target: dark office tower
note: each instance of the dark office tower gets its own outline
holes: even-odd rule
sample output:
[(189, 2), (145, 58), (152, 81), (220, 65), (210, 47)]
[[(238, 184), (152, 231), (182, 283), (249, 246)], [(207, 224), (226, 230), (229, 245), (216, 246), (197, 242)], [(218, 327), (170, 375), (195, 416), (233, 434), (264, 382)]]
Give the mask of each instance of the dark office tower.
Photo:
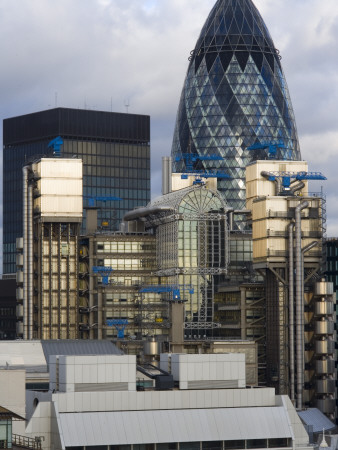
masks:
[(275, 47), (265, 23), (251, 0), (218, 0), (210, 13), (192, 52), (179, 106), (172, 148), (173, 172), (182, 172), (187, 171), (183, 154), (189, 152), (201, 157), (212, 155), (219, 155), (223, 160), (197, 160), (195, 165), (197, 169), (219, 169), (227, 173), (231, 179), (218, 179), (218, 187), (232, 208), (239, 209), (245, 208), (245, 168), (252, 160), (265, 159), (268, 150), (247, 151), (247, 147), (257, 144), (278, 143), (281, 148), (277, 148), (276, 159), (300, 160), (300, 152), (293, 110), (278, 51)]
[[(61, 157), (78, 157), (83, 159), (83, 173), (84, 207), (88, 206), (91, 197), (98, 208), (99, 223), (108, 230), (116, 230), (124, 214), (136, 206), (146, 205), (150, 200), (150, 116), (61, 108), (48, 110), (7, 119), (3, 123), (3, 246), (4, 250), (3, 269), (4, 273), (14, 273), (16, 269), (15, 264), (16, 238), (22, 236), (22, 167), (37, 157), (53, 155), (53, 148), (47, 148), (50, 141), (59, 136), (64, 140), (60, 149)], [(104, 201), (107, 197), (120, 197), (122, 201)]]

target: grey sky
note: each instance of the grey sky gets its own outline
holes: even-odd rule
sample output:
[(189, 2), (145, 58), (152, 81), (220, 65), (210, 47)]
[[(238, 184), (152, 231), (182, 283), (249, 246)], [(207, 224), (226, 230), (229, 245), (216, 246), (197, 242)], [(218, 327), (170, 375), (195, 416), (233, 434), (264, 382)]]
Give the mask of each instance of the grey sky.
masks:
[[(199, 33), (216, 0), (0, 0), (0, 51), (1, 57), (0, 86), (0, 119), (58, 106), (119, 111), (125, 111), (126, 102), (130, 103), (129, 112), (150, 114), (152, 127), (152, 191), (154, 196), (160, 194), (161, 180), (161, 156), (170, 154), (172, 137), (177, 107), (188, 63), (189, 52), (193, 49)], [(338, 169), (338, 60), (337, 56), (338, 36), (338, 0), (254, 0), (270, 31), (276, 47), (280, 50), (296, 116), (303, 160), (309, 160), (309, 170), (322, 172), (329, 178), (323, 185), (327, 194), (328, 236), (338, 236), (338, 195), (335, 176)], [(319, 191), (321, 185), (318, 181), (312, 188)]]

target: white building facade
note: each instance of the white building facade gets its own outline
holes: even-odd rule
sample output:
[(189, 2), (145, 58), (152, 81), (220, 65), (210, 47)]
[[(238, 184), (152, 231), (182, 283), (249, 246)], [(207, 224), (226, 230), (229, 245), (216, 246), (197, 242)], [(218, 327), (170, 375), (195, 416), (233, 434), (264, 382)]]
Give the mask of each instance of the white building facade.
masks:
[[(156, 450), (177, 449), (222, 450), (226, 449), (269, 448), (303, 449), (310, 448), (308, 436), (288, 396), (276, 396), (273, 388), (245, 388), (245, 356), (236, 354), (200, 355), (173, 355), (162, 357), (161, 367), (171, 367), (175, 382), (175, 388), (171, 390), (155, 390), (149, 387), (141, 391), (137, 390), (137, 368), (135, 356), (121, 355), (89, 356), (66, 356), (52, 357), (50, 361), (50, 389), (48, 393), (27, 392), (27, 424), (26, 433), (30, 436), (40, 436), (45, 450), (90, 449)], [(233, 388), (219, 388), (220, 384), (227, 384)]]

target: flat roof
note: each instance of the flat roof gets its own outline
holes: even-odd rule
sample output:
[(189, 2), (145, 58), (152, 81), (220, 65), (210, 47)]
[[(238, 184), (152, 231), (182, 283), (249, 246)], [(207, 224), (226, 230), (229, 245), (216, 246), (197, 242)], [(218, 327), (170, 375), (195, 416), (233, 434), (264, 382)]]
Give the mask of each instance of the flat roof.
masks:
[(122, 140), (149, 143), (150, 139), (150, 116), (146, 115), (100, 111), (65, 108), (61, 107), (5, 119), (3, 122), (3, 142), (4, 146), (15, 145), (49, 139), (58, 136), (71, 139), (72, 138), (94, 140), (100, 139), (105, 140)]
[(120, 355), (124, 353), (116, 347), (112, 342), (101, 340), (46, 340), (26, 341), (22, 340), (10, 341), (0, 341), (0, 368), (13, 369), (24, 369), (28, 372), (48, 372), (49, 355), (107, 355), (111, 354)]

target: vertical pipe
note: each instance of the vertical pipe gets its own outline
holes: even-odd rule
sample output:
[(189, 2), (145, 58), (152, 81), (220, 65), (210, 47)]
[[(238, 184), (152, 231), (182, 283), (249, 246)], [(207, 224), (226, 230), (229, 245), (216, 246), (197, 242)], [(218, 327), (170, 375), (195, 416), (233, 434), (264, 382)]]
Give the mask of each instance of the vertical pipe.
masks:
[(33, 187), (30, 182), (28, 185), (28, 246), (28, 308), (29, 312), (28, 329), (28, 339), (33, 339)]
[(75, 293), (76, 297), (75, 306), (75, 318), (76, 316), (75, 323), (75, 339), (79, 339), (80, 338), (79, 327), (79, 313), (78, 315), (79, 307), (79, 260), (77, 256), (78, 254), (79, 256), (79, 240), (80, 224), (75, 225), (76, 229), (75, 248), (75, 254), (74, 258), (75, 270), (76, 280)]
[(304, 356), (304, 329), (303, 325), (304, 315), (304, 287), (302, 284), (303, 277), (302, 272), (304, 270), (302, 262), (301, 231), (301, 211), (309, 206), (308, 202), (304, 201), (299, 204), (295, 209), (295, 250), (296, 272), (296, 339), (297, 383), (297, 408), (302, 409), (303, 399), (304, 373), (303, 354)]
[(164, 195), (170, 193), (172, 189), (171, 181), (172, 177), (172, 158), (170, 157), (162, 157), (162, 195)]
[(294, 223), (290, 223), (288, 228), (289, 238), (289, 350), (290, 384), (290, 399), (294, 404), (295, 396), (295, 362), (294, 333), (295, 332), (294, 327), (294, 262), (293, 239), (293, 233)]
[(28, 256), (27, 251), (28, 247), (27, 236), (28, 232), (27, 227), (27, 194), (28, 172), (28, 168), (26, 165), (23, 169), (23, 339), (26, 340), (28, 339)]
[[(63, 331), (62, 322), (63, 324), (62, 316), (65, 312), (63, 309), (62, 303), (61, 286), (61, 282), (62, 284), (61, 277), (61, 243), (62, 239), (61, 234), (61, 223), (57, 223), (57, 247), (56, 245), (57, 251), (57, 281), (56, 281), (58, 288), (58, 308), (57, 331), (57, 339), (63, 339)], [(51, 311), (51, 305), (49, 301), (49, 308)]]
[(228, 212), (227, 210), (228, 217), (229, 231), (233, 231), (234, 227), (234, 212), (233, 210), (229, 210)]
[[(92, 309), (94, 305), (94, 276), (92, 269), (94, 265), (94, 249), (95, 241), (93, 236), (92, 236), (90, 237), (89, 238), (89, 304), (90, 312), (88, 318), (88, 324), (89, 326), (93, 324), (94, 322), (93, 318), (94, 314)], [(94, 339), (94, 329), (90, 328), (87, 335), (87, 339)], [(98, 286), (95, 286), (96, 290)]]
[(103, 323), (102, 314), (103, 316), (102, 305), (103, 307), (102, 298), (103, 294), (102, 292), (103, 288), (101, 287), (98, 291), (97, 298), (98, 298), (97, 317), (98, 318), (97, 325), (97, 338), (98, 340), (102, 340), (103, 336), (102, 329)]

